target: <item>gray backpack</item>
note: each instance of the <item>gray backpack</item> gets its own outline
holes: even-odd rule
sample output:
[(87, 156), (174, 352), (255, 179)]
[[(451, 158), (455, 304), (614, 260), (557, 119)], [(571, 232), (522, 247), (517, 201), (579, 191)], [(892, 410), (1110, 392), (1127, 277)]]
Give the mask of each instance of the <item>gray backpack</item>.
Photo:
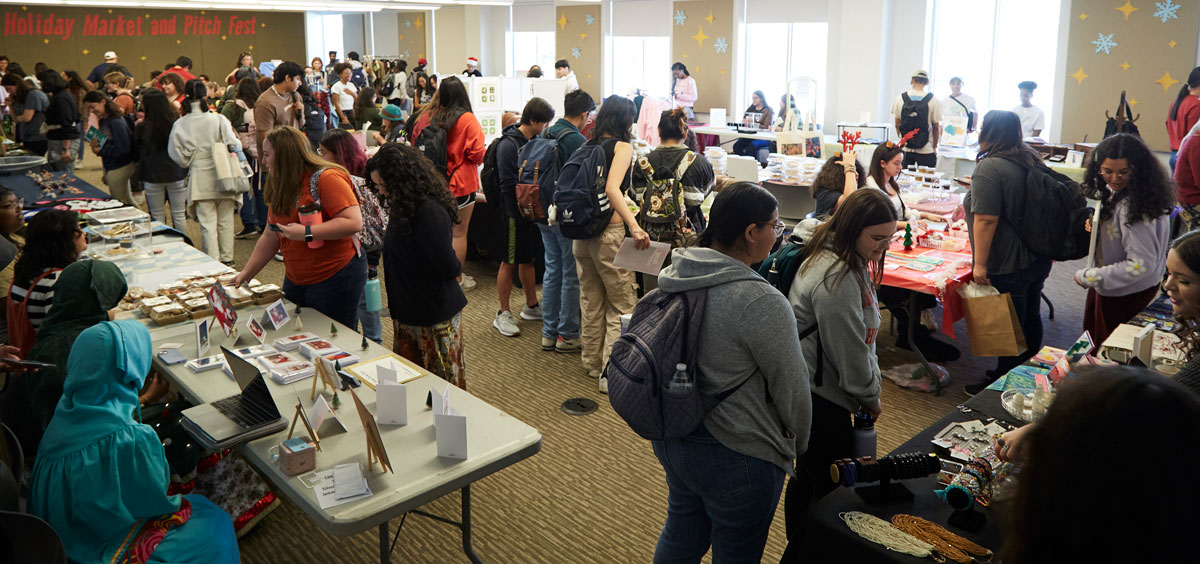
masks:
[[(701, 424), (708, 413), (748, 381), (749, 377), (730, 389), (711, 397), (699, 392), (698, 341), (708, 288), (680, 293), (667, 293), (657, 289), (649, 293), (637, 303), (627, 330), (614, 345), (605, 373), (608, 380), (609, 400), (614, 409), (639, 436), (650, 440), (686, 437)], [(680, 392), (670, 391), (669, 386), (678, 363), (686, 363), (693, 385), (690, 390)]]

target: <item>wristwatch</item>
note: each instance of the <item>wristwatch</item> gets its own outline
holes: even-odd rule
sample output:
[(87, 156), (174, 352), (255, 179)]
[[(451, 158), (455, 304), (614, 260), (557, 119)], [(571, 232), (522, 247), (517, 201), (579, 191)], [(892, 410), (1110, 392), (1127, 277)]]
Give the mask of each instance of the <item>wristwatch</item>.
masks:
[(313, 234), (310, 226), (306, 224), (305, 229), (305, 243), (309, 243), (313, 242)]

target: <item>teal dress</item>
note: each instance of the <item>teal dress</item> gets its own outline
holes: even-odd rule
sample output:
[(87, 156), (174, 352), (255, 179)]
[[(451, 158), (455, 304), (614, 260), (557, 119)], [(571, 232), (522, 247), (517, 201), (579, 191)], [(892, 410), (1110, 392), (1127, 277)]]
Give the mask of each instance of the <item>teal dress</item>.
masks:
[(163, 448), (153, 428), (138, 422), (138, 393), (150, 368), (153, 349), (148, 329), (136, 321), (98, 323), (79, 334), (70, 350), (62, 395), (40, 444), (29, 487), (28, 511), (49, 522), (63, 542), (70, 561), (80, 563), (148, 563), (209, 564), (238, 562), (240, 558), (230, 516), (202, 496), (167, 495), (169, 472)]

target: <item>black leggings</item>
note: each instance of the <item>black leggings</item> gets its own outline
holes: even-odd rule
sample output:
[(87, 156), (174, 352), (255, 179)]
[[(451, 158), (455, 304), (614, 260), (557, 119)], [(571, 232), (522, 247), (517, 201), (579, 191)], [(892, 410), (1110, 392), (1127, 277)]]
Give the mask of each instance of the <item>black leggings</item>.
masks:
[(785, 497), (785, 514), (786, 534), (788, 542), (781, 564), (801, 563), (801, 548), (807, 526), (809, 509), (812, 504), (838, 487), (829, 476), (829, 467), (835, 459), (853, 457), (853, 425), (850, 411), (843, 407), (813, 393), (812, 398), (812, 418), (808, 450), (798, 458), (796, 477), (788, 481)]

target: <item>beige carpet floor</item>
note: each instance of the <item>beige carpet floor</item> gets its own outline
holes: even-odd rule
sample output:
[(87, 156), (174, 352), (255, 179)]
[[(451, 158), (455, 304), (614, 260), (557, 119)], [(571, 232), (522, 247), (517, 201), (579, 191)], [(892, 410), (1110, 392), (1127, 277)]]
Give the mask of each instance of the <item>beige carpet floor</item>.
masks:
[[(473, 485), (474, 548), (486, 563), (629, 563), (650, 561), (666, 512), (666, 489), (663, 472), (647, 442), (637, 437), (615, 414), (581, 367), (578, 357), (540, 351), (540, 322), (521, 321), (522, 336), (509, 339), (498, 334), (490, 325), (496, 311), (495, 266), (474, 260), (465, 268), (479, 283), (469, 294), (463, 320), (468, 386), (472, 393), (538, 429), (543, 435), (542, 452)], [(372, 562), (378, 560), (378, 536), (374, 529), (348, 537), (333, 537), (318, 530), (299, 509), (286, 502), (240, 541), (245, 563), (306, 562)], [(883, 387), (884, 414), (878, 422), (879, 452), (885, 454), (967, 399), (961, 384), (976, 381), (995, 360), (970, 358), (961, 321), (957, 328), (964, 359), (947, 365), (955, 380), (941, 397), (903, 389), (886, 380)], [(464, 561), (457, 529), (417, 516), (409, 516), (392, 556), (394, 562), (443, 563)], [(1079, 332), (1083, 292), (1070, 283), (1070, 265), (1058, 265), (1047, 292), (1059, 305), (1058, 320), (1047, 324), (1047, 344), (1069, 343)], [(762, 561), (777, 562), (785, 545), (782, 499)], [(563, 414), (559, 404), (570, 397), (589, 397), (601, 405), (596, 413), (580, 417)], [(428, 505), (426, 511), (458, 519), (459, 496), (456, 492)], [(881, 363), (885, 368), (915, 362), (911, 353), (881, 344)], [(96, 158), (90, 156), (79, 176), (101, 187)], [(282, 263), (273, 262), (257, 277), (266, 282), (282, 282)], [(237, 265), (245, 264), (254, 240), (236, 241)], [(190, 221), (191, 237), (199, 242), (199, 228)], [(391, 343), (391, 323), (385, 323), (385, 343)], [(513, 303), (519, 306), (521, 298), (517, 289)]]

